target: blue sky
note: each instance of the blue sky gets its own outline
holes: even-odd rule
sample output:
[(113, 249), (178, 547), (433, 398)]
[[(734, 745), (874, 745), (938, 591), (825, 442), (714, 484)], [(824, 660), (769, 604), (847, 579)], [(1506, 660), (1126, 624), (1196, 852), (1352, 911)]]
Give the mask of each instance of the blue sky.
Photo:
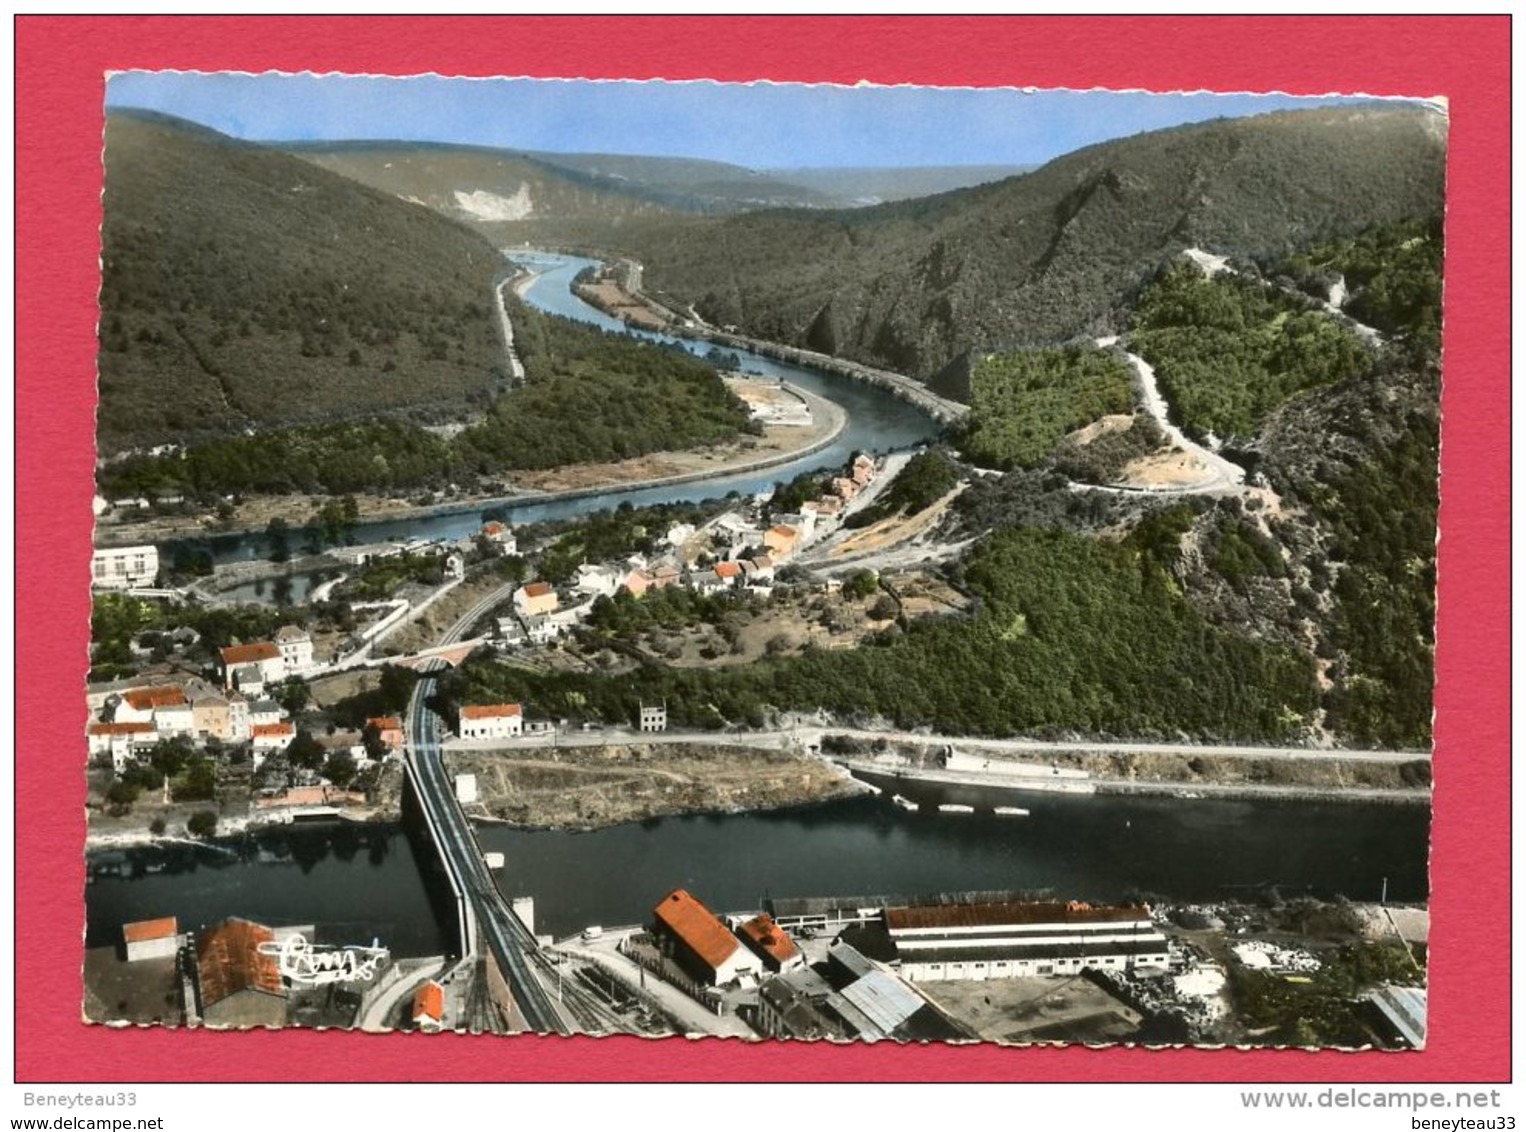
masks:
[(254, 142), (357, 139), (428, 140), (531, 150), (639, 154), (709, 158), (757, 168), (878, 165), (1035, 164), (1094, 142), (1188, 122), (1317, 105), (1339, 100), (1243, 95), (1157, 95), (1130, 93), (752, 84), (563, 81), (127, 72), (109, 78), (106, 105), (160, 110)]

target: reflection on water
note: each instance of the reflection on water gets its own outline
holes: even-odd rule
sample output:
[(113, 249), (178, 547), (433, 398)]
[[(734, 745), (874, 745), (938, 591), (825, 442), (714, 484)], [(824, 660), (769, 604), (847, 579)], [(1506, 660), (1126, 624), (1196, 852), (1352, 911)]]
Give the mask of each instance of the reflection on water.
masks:
[[(1065, 898), (1104, 900), (1139, 895), (1198, 900), (1244, 897), (1272, 885), (1282, 893), (1376, 900), (1386, 876), (1390, 900), (1426, 899), (1429, 813), (1425, 807), (1023, 794), (1029, 818), (995, 816), (992, 806), (1015, 804), (1011, 793), (925, 786), (907, 795), (929, 803), (929, 812), (909, 813), (891, 805), (888, 794), (759, 814), (718, 814), (657, 819), (589, 832), (522, 831), (494, 824), (477, 829), (483, 850), (505, 852), (508, 864), (499, 881), (506, 894), (535, 896), (537, 929), (563, 935), (592, 924), (636, 924), (669, 889), (688, 886), (718, 910), (754, 909), (765, 896), (899, 894), (1001, 889), (1046, 890)], [(187, 928), (237, 914), (272, 923), (338, 923), (379, 937), (400, 954), (434, 953), (442, 940), (411, 845), (397, 826), (337, 825), (260, 834), (224, 848), (186, 847), (93, 856), (96, 879), (87, 890), (90, 944), (115, 942), (123, 922), (172, 914)], [(937, 814), (939, 801), (975, 805), (973, 814)]]

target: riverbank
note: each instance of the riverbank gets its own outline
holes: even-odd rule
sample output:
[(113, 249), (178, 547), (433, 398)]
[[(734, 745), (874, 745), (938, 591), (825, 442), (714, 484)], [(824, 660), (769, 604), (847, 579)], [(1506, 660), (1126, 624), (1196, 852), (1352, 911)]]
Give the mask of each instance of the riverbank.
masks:
[[(492, 507), (540, 505), (603, 493), (675, 486), (715, 477), (746, 474), (814, 455), (833, 444), (848, 425), (848, 413), (832, 401), (791, 387), (811, 408), (812, 426), (767, 426), (762, 437), (745, 436), (725, 444), (678, 452), (661, 452), (618, 462), (574, 465), (518, 475), (514, 491), (472, 491), (441, 502), (422, 504), (394, 497), (357, 496), (357, 523), (408, 521), (471, 513)], [(331, 497), (321, 495), (247, 496), (227, 521), (213, 515), (171, 516), (121, 523), (98, 519), (95, 531), (96, 547), (154, 544), (185, 538), (262, 534), (273, 519), (281, 518), (294, 527), (305, 526)]]
[(465, 808), (472, 821), (498, 821), (522, 829), (553, 830), (595, 829), (685, 814), (758, 812), (834, 800), (863, 792), (863, 785), (821, 759), (778, 749), (724, 745), (672, 744), (630, 742), (598, 746), (486, 751), (448, 751), (444, 757), (449, 773), (476, 775), (477, 802)]
[(1048, 752), (1047, 757), (1026, 760), (992, 752), (956, 752), (898, 744), (895, 749), (866, 758), (844, 757), (837, 761), (851, 773), (893, 783), (904, 782), (931, 786), (976, 787), (1021, 793), (1155, 796), (1183, 799), (1315, 801), (1429, 806), (1431, 799), (1429, 762), (1418, 758), (1411, 762), (1382, 762), (1340, 757), (1338, 753), (1312, 753), (1306, 758), (1275, 757), (1251, 758), (1208, 754), (1120, 751), (1097, 752), (1071, 751)]

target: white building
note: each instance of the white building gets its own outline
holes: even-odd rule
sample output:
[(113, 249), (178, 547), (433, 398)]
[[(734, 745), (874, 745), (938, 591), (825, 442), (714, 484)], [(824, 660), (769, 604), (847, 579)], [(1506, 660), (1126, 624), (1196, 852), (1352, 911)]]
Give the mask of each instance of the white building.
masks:
[(665, 731), (667, 726), (666, 705), (646, 705), (642, 704), (639, 711), (639, 729), (643, 732), (658, 732)]
[(898, 972), (906, 981), (963, 980), (1079, 974), (1083, 970), (1125, 971), (1141, 967), (1167, 968), (1169, 961), (1168, 942), (1152, 922), (1147, 906), (1094, 906), (1078, 902), (1018, 903), (1014, 902), (886, 908), (885, 923), (898, 955)]
[(287, 625), (282, 627), (275, 636), (275, 644), (281, 656), (285, 670), (282, 677), (304, 674), (314, 666), (313, 643), (308, 631), (298, 626)]
[(152, 724), (147, 722), (132, 722), (122, 723), (96, 722), (89, 725), (87, 735), (89, 753), (92, 758), (104, 755), (110, 756), (114, 773), (121, 774), (126, 768), (128, 759), (139, 750), (151, 747), (157, 742), (158, 736)]
[(457, 774), (454, 778), (456, 798), (459, 804), (465, 805), (474, 804), (478, 798), (477, 780), (476, 774)]
[(178, 926), (175, 916), (125, 924), (123, 930), (127, 962), (134, 962), (153, 959), (173, 959), (177, 952), (179, 943)]
[(578, 567), (577, 576), (574, 586), (576, 590), (592, 597), (604, 596), (613, 597), (621, 585), (621, 572), (606, 566), (585, 564)]
[[(250, 674), (246, 674), (244, 683), (240, 683), (237, 676), (238, 670), (251, 666), (257, 671), (259, 684), (280, 682), (287, 677), (286, 663), (282, 650), (275, 642), (266, 641), (229, 646), (220, 650), (220, 665), (225, 688), (237, 687), (247, 695), (257, 695), (261, 693), (251, 691), (247, 684), (255, 682)], [(307, 656), (311, 658), (311, 644), (309, 640)]]
[(494, 705), (463, 705), (460, 710), (458, 733), (461, 739), (496, 739), (518, 737), (523, 733), (523, 712), (520, 704), (498, 704)]
[(154, 545), (97, 549), (92, 555), (92, 587), (106, 589), (126, 589), (152, 586), (157, 579), (159, 567), (158, 551)]

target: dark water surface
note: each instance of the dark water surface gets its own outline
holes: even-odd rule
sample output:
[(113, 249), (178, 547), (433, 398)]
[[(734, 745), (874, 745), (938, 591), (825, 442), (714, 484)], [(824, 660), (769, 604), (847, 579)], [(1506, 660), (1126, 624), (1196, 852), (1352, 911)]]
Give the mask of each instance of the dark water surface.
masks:
[[(1283, 894), (1377, 899), (1386, 876), (1390, 900), (1426, 899), (1429, 812), (1422, 806), (1047, 795), (1026, 795), (1027, 818), (904, 812), (884, 798), (864, 797), (770, 813), (666, 818), (583, 833), (520, 830), (494, 825), (477, 829), (484, 850), (507, 855), (500, 885), (507, 894), (535, 896), (538, 931), (566, 934), (590, 925), (636, 924), (672, 887), (688, 887), (718, 911), (756, 908), (763, 896), (902, 894), (995, 889), (1047, 889), (1060, 898), (1104, 900), (1140, 894), (1187, 900), (1247, 898), (1262, 886), (1276, 885)], [(275, 923), (337, 923), (367, 941), (375, 935), (399, 954), (431, 954), (443, 946), (408, 839), (396, 826), (353, 828), (331, 826), (253, 838), (236, 858), (193, 850), (194, 869), (136, 876), (100, 875), (87, 890), (90, 944), (115, 942), (124, 921), (175, 914), (186, 928), (236, 914)], [(957, 799), (977, 804), (1012, 804), (1014, 798), (971, 797), (967, 791)], [(927, 801), (953, 800), (930, 790)]]

